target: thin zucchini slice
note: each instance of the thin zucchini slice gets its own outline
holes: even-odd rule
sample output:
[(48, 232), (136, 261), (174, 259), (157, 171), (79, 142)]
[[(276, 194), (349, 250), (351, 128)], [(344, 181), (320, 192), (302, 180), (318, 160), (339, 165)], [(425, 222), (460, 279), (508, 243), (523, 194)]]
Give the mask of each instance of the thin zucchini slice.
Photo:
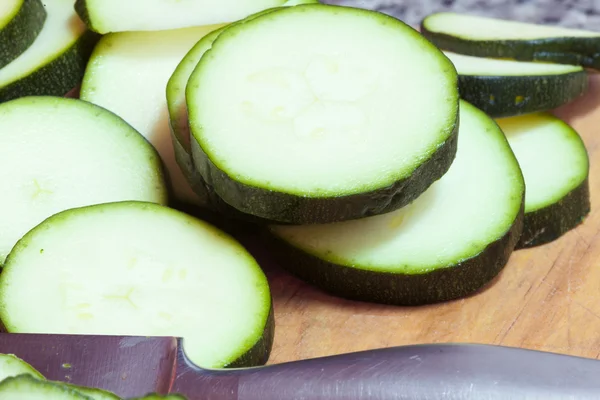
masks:
[(273, 226), (269, 228), (274, 238), (274, 250), (281, 266), (288, 269), (301, 278), (333, 294), (350, 299), (400, 305), (419, 305), (455, 299), (472, 294), (492, 280), (506, 264), (521, 234), (523, 220), (524, 180), (517, 161), (503, 133), (491, 118), (468, 103), (461, 102), (458, 154), (448, 173), (435, 183), (420, 197), (407, 207), (391, 213), (363, 219), (332, 224), (304, 226)]
[(317, 0), (302, 1), (294, 0), (213, 0), (193, 1), (165, 0), (127, 0), (127, 7), (123, 7), (122, 0), (76, 0), (75, 8), (80, 16), (92, 30), (103, 34), (113, 32), (136, 31), (152, 31), (176, 29), (198, 26), (220, 24), (233, 22), (265, 9), (291, 4), (311, 2), (316, 4)]
[(0, 265), (15, 243), (29, 230), (53, 214), (70, 208), (115, 201), (138, 200), (163, 204), (167, 202), (167, 196), (160, 159), (150, 144), (137, 132), (120, 118), (106, 110), (84, 101), (57, 97), (27, 97), (0, 104), (0, 179), (7, 190), (3, 191), (0, 210)]
[(566, 123), (558, 118), (549, 114), (541, 113), (496, 120), (504, 132), (519, 162), (525, 178), (526, 186), (526, 195), (524, 228), (518, 247), (523, 248), (541, 245), (557, 239), (579, 225), (590, 212), (591, 207), (588, 177), (590, 168), (588, 153), (582, 140), (576, 131)]
[(32, 376), (37, 379), (45, 379), (42, 374), (26, 362), (12, 354), (0, 354), (0, 382), (10, 377), (15, 377), (24, 374), (28, 374)]
[(36, 379), (29, 375), (25, 374), (16, 377), (12, 377), (0, 382), (0, 400), (95, 400), (65, 386), (58, 383), (40, 380)]
[(34, 41), (43, 27), (47, 14), (40, 0), (2, 0), (0, 3), (0, 68), (5, 66), (25, 51)]
[(425, 37), (442, 49), (462, 54), (483, 57), (507, 58), (523, 61), (541, 61), (584, 66), (592, 68), (600, 68), (600, 32), (574, 29), (506, 20), (472, 15), (452, 13), (436, 13), (428, 16), (421, 22), (421, 31)]
[(225, 202), (244, 213), (279, 222), (297, 224), (341, 221), (389, 212), (410, 203), (447, 171), (456, 153), (458, 110), (457, 74), (455, 68), (442, 52), (401, 21), (377, 12), (337, 6), (314, 4), (279, 9), (226, 29), (203, 57), (190, 78), (186, 90), (194, 165), (207, 183)]
[[(206, 368), (256, 365), (266, 362), (272, 344), (273, 324), (270, 292), (267, 280), (254, 258), (233, 238), (205, 222), (178, 211), (157, 204), (140, 202), (117, 202), (67, 210), (52, 216), (26, 234), (11, 252), (0, 276), (0, 318), (9, 333), (101, 334), (132, 336), (168, 336), (183, 337), (186, 354), (195, 363)], [(26, 294), (36, 293), (35, 298)]]
[(93, 400), (121, 400), (121, 398), (114, 394), (110, 392), (101, 389), (79, 386), (64, 383), (60, 382), (65, 386), (70, 388), (86, 396), (87, 396)]
[(562, 65), (549, 63), (529, 62), (524, 62), (468, 56), (450, 52), (445, 52), (457, 69), (459, 76), (459, 89), (461, 97), (494, 118), (507, 117), (530, 113), (550, 110), (570, 102), (585, 93), (588, 87), (588, 75), (581, 66)]
[(46, 95), (63, 96), (79, 84), (84, 74), (86, 64), (93, 48), (98, 38), (96, 34), (86, 30), (85, 26), (76, 15), (73, 8), (73, 0), (44, 0), (47, 17), (43, 28), (31, 46), (17, 58), (0, 70), (0, 102), (6, 101), (20, 97), (35, 95)]
[(204, 206), (208, 203), (205, 193), (194, 194), (175, 159), (168, 118), (168, 110), (165, 95), (165, 88), (170, 77), (178, 64), (194, 44), (204, 36), (221, 25), (157, 32), (127, 32), (104, 35), (95, 48), (85, 73), (80, 93), (80, 98), (105, 108), (117, 114), (143, 134), (158, 151), (168, 171), (170, 186), (175, 198), (181, 202)]

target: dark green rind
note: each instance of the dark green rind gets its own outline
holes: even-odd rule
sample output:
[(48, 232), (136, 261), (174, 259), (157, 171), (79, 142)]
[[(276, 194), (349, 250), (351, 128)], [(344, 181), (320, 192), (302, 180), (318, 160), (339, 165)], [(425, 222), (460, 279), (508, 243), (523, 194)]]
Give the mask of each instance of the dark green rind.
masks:
[(557, 75), (527, 76), (481, 76), (459, 75), (459, 91), (462, 98), (494, 118), (514, 116), (530, 113), (550, 110), (570, 102), (584, 94), (588, 88), (588, 75), (584, 70), (576, 72)]
[(80, 18), (91, 31), (97, 32), (93, 24), (88, 11), (87, 6), (86, 0), (76, 0), (74, 7), (75, 11)]
[(94, 32), (86, 31), (69, 49), (61, 54), (56, 58), (44, 65), (29, 75), (0, 88), (0, 103), (26, 96), (63, 96), (75, 87), (79, 85), (84, 75), (86, 66), (92, 51), (100, 36)]
[(591, 205), (589, 183), (588, 177), (582, 184), (570, 192), (559, 201), (547, 207), (525, 214), (525, 220), (523, 232), (517, 245), (517, 249), (529, 248), (549, 243), (559, 238), (571, 230), (579, 226), (585, 219), (591, 210)]
[(268, 362), (272, 349), (274, 340), (275, 328), (275, 323), (273, 306), (272, 305), (265, 325), (263, 333), (259, 339), (250, 350), (236, 360), (225, 366), (225, 368), (240, 368), (260, 366), (265, 364)]
[[(0, 382), (0, 394), (1, 396), (3, 386), (14, 385), (23, 385), (31, 387), (40, 387), (47, 390), (49, 394), (60, 395), (64, 395), (63, 399), (78, 400), (95, 400), (65, 385), (58, 382), (43, 381), (36, 379), (30, 375), (25, 374), (14, 377), (8, 378)], [(27, 397), (23, 397), (25, 400)]]
[(214, 164), (200, 146), (196, 140), (192, 140), (192, 151), (194, 165), (209, 187), (214, 189), (216, 195), (230, 206), (245, 214), (253, 215), (273, 223), (296, 224), (313, 224), (337, 222), (383, 214), (400, 208), (411, 203), (448, 171), (456, 155), (457, 147), (459, 122), (457, 117), (453, 132), (447, 140), (437, 148), (430, 158), (414, 170), (410, 176), (387, 187), (370, 192), (346, 196), (323, 198), (308, 198), (280, 192), (275, 192), (241, 183), (232, 178)]
[(265, 235), (273, 256), (279, 265), (304, 281), (333, 295), (350, 300), (401, 306), (418, 306), (443, 302), (462, 298), (472, 294), (484, 287), (498, 275), (507, 263), (522, 233), (524, 216), (524, 198), (523, 196), (521, 210), (510, 229), (498, 240), (489, 244), (481, 253), (458, 264), (423, 274), (397, 274), (362, 270), (328, 262), (302, 251), (270, 233)]
[(425, 19), (421, 24), (421, 34), (439, 48), (461, 54), (483, 57), (506, 58), (522, 61), (539, 61), (582, 66), (595, 69), (600, 69), (600, 37), (578, 37), (550, 38), (530, 40), (482, 40), (472, 41), (445, 34), (429, 31), (426, 26)]
[(23, 53), (34, 42), (44, 25), (47, 15), (46, 11), (40, 0), (24, 0), (22, 6), (18, 12), (14, 17), (4, 28), (0, 29), (0, 68), (4, 67)]

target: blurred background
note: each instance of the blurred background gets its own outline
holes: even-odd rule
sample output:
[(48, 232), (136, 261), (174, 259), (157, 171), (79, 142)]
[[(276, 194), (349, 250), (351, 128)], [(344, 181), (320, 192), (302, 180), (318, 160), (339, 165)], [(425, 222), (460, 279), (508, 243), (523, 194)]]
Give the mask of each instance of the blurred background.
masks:
[(594, 30), (600, 31), (600, 0), (441, 0), (324, 0), (328, 3), (374, 9), (394, 16), (413, 26), (418, 25), (423, 17), (432, 12), (445, 11), (461, 12), (530, 22), (541, 23)]

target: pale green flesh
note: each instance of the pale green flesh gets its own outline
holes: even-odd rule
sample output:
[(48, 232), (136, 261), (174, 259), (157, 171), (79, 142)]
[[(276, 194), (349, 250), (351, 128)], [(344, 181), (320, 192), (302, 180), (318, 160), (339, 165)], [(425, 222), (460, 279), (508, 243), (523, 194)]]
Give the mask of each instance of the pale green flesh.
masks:
[(323, 260), (357, 269), (406, 274), (418, 274), (441, 268), (450, 267), (477, 255), (491, 243), (502, 237), (511, 227), (520, 211), (524, 190), (523, 178), (516, 160), (503, 134), (489, 117), (463, 101), (461, 105), (458, 151), (455, 161), (448, 172), (410, 205), (392, 213), (341, 223), (307, 226), (271, 226), (272, 232), (290, 244)]
[(492, 18), (472, 15), (451, 13), (438, 13), (426, 17), (423, 24), (426, 29), (431, 32), (441, 33), (461, 38), (467, 40), (479, 41), (490, 40), (530, 40), (548, 38), (577, 37), (600, 37), (600, 32), (574, 29), (545, 25), (513, 21)]
[(0, 31), (17, 15), (23, 4), (25, 0), (2, 0), (0, 3)]
[(5, 187), (0, 200), (0, 265), (13, 246), (25, 233), (51, 215), (69, 208), (114, 201), (139, 200), (165, 204), (167, 197), (159, 159), (152, 147), (134, 130), (113, 114), (88, 103), (79, 100), (49, 97), (28, 97), (0, 104), (0, 179)]
[(286, 0), (212, 0), (192, 1), (170, 0), (128, 0), (124, 2), (120, 0), (86, 0), (87, 10), (95, 30), (101, 33), (129, 31), (154, 31), (233, 22), (265, 9), (284, 5)]
[(515, 117), (496, 120), (506, 135), (511, 146), (519, 162), (524, 175), (527, 189), (525, 211), (529, 213), (554, 204), (583, 183), (588, 176), (589, 162), (587, 150), (581, 138), (571, 127), (561, 120), (549, 114), (531, 114), (523, 116)]
[(183, 337), (185, 352), (194, 363), (206, 368), (219, 368), (227, 365), (251, 349), (263, 333), (270, 310), (270, 295), (267, 280), (255, 260), (239, 243), (211, 225), (166, 207), (148, 203), (125, 202), (75, 209), (54, 216), (28, 234), (15, 246), (0, 276), (0, 318), (10, 333), (101, 334), (131, 336), (164, 336)]
[(537, 62), (522, 62), (510, 60), (478, 57), (463, 55), (446, 51), (444, 53), (452, 62), (460, 75), (479, 76), (532, 76), (555, 75), (571, 73), (583, 71), (582, 66), (565, 65)]
[(112, 393), (102, 390), (98, 389), (65, 384), (65, 386), (69, 387), (84, 395), (89, 397), (93, 400), (121, 400), (121, 398)]
[(85, 26), (75, 13), (73, 6), (73, 0), (44, 0), (43, 3), (46, 9), (47, 15), (43, 28), (32, 45), (17, 58), (0, 70), (0, 86), (5, 86), (27, 76), (56, 59), (73, 46), (73, 45), (85, 31)]
[[(177, 139), (189, 155), (191, 164), (190, 134), (188, 120), (188, 114), (186, 102), (186, 87), (191, 75), (202, 57), (212, 46), (213, 43), (222, 32), (232, 25), (225, 25), (220, 28), (203, 37), (188, 53), (179, 64), (170, 79), (167, 86), (167, 99), (171, 122), (171, 126)], [(302, 4), (316, 3), (316, 1), (308, 0), (297, 0), (293, 1), (288, 1), (284, 6), (292, 6)], [(258, 13), (238, 22), (243, 23), (256, 17), (267, 13), (274, 10), (269, 9)]]
[(173, 146), (170, 135), (169, 118), (165, 90), (168, 80), (181, 60), (195, 43), (219, 26), (207, 26), (161, 32), (129, 32), (106, 35), (100, 41), (93, 53), (85, 74), (81, 90), (81, 99), (97, 104), (119, 115), (146, 137), (159, 153), (166, 166), (175, 196), (178, 200), (188, 203), (203, 205), (203, 200), (194, 194), (175, 160)]
[(24, 361), (13, 355), (7, 354), (0, 354), (0, 383), (4, 380), (9, 377), (15, 377), (24, 374), (28, 374), (38, 379), (44, 379), (44, 377), (35, 369), (30, 365)]
[[(216, 166), (238, 182), (267, 189), (298, 195), (325, 197), (355, 194), (380, 189), (407, 177), (436, 151), (439, 145), (448, 139), (453, 131), (457, 111), (456, 72), (450, 62), (434, 47), (413, 30), (399, 21), (375, 12), (322, 5), (302, 5), (275, 11), (224, 31), (200, 61), (187, 86), (186, 95), (192, 135)], [(413, 62), (405, 62), (408, 53)]]
[(93, 399), (77, 392), (69, 389), (66, 386), (45, 381), (36, 380), (26, 375), (8, 379), (0, 383), (0, 400), (89, 400)]

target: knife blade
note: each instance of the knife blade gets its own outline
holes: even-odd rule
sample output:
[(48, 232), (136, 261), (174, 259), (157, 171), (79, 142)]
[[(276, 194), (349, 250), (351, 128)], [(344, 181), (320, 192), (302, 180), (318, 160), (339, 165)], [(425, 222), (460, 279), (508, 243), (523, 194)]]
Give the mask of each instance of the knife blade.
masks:
[(153, 392), (164, 394), (179, 393), (191, 400), (309, 400), (483, 399), (600, 399), (600, 361), (561, 354), (490, 345), (453, 343), (413, 345), (366, 351), (245, 369), (208, 370), (196, 366), (186, 357), (182, 338), (129, 337), (69, 335), (0, 334), (0, 353), (14, 354), (29, 363), (49, 379), (109, 390), (124, 398), (138, 396)]

